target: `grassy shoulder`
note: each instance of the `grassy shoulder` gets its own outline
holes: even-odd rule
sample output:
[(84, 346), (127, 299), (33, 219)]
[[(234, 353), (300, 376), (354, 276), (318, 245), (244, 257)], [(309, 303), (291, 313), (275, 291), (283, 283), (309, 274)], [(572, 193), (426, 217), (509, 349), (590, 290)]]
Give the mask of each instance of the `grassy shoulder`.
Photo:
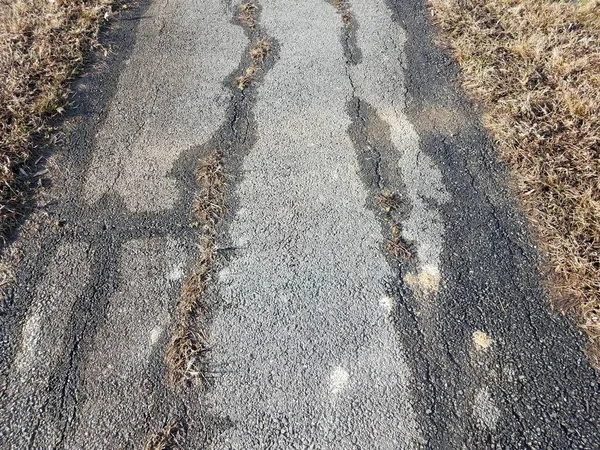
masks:
[(565, 314), (572, 314), (590, 338), (589, 353), (596, 367), (600, 367), (600, 6), (596, 1), (583, 3), (543, 0), (429, 0), (434, 21), (441, 30), (441, 40), (452, 52), (460, 65), (463, 87), (483, 107), (485, 124), (495, 141), (501, 156), (511, 169), (514, 183), (547, 262), (547, 284), (555, 307)]
[(111, 0), (0, 0), (0, 234), (3, 235), (16, 219), (24, 199), (23, 187), (35, 170), (27, 167), (35, 149), (35, 140), (44, 134), (46, 120), (61, 112), (68, 99), (68, 82), (72, 79), (83, 60), (84, 52), (97, 43), (100, 25), (111, 15)]

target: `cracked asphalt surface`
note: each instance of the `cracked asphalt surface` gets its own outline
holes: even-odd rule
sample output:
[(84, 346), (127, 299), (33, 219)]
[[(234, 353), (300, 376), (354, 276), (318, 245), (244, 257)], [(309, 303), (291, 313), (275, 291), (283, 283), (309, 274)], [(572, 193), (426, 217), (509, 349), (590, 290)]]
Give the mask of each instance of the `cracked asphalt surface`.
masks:
[[(245, 449), (456, 448), (600, 449), (600, 394), (598, 380), (582, 350), (584, 339), (565, 318), (550, 311), (538, 276), (539, 259), (523, 218), (508, 189), (506, 175), (473, 110), (456, 87), (457, 68), (435, 42), (424, 5), (420, 0), (351, 0), (340, 8), (324, 0), (282, 2), (259, 0), (256, 31), (271, 41), (272, 51), (252, 86), (241, 92), (232, 81), (249, 65), (250, 32), (235, 20), (238, 4), (225, 1), (152, 0), (129, 12), (106, 35), (114, 54), (99, 58), (74, 86), (76, 103), (56, 141), (44, 154), (49, 175), (35, 208), (3, 256), (15, 269), (15, 281), (0, 304), (0, 448), (142, 449), (148, 438), (175, 417), (181, 422), (180, 442), (183, 448)], [(199, 256), (199, 232), (191, 215), (198, 159), (219, 150), (228, 177), (227, 215), (217, 234), (217, 248), (223, 250), (207, 295), (210, 312), (206, 383), (175, 387), (166, 384), (165, 350), (173, 328), (179, 292)], [(396, 260), (385, 248), (397, 229), (413, 257)], [(397, 199), (388, 215), (379, 204), (382, 191)]]

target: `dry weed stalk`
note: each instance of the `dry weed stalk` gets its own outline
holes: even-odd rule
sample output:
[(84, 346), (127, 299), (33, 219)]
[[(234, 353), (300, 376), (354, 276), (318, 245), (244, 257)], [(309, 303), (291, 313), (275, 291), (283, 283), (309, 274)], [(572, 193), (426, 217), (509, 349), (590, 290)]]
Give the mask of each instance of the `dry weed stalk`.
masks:
[(206, 331), (209, 325), (209, 312), (205, 297), (206, 289), (212, 278), (212, 272), (216, 256), (215, 243), (216, 227), (225, 215), (225, 174), (221, 163), (222, 157), (217, 151), (200, 161), (196, 175), (200, 190), (193, 206), (194, 217), (203, 225), (203, 239), (201, 245), (201, 256), (192, 273), (183, 286), (177, 312), (177, 320), (172, 338), (167, 349), (165, 358), (168, 370), (169, 381), (173, 385), (192, 380), (204, 379), (206, 368), (204, 358), (209, 349), (209, 343)]
[(501, 155), (511, 168), (516, 189), (547, 259), (549, 279), (548, 286), (555, 306), (564, 313), (575, 312), (579, 322), (591, 340), (590, 354), (598, 367), (600, 360), (600, 9), (598, 1), (576, 2), (541, 0), (492, 0), (485, 2), (470, 0), (429, 0), (434, 20), (443, 31), (443, 41), (451, 50), (461, 66), (463, 86), (470, 95), (485, 107), (484, 123), (491, 132)]
[(180, 442), (180, 436), (183, 430), (177, 418), (170, 420), (164, 428), (154, 435), (150, 437), (143, 450), (175, 450), (183, 448)]

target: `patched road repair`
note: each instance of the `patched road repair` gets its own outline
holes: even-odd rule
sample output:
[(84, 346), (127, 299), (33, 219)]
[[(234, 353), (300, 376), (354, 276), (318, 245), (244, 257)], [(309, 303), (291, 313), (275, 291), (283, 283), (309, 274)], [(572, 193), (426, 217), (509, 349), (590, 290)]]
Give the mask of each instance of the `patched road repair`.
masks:
[(565, 318), (550, 310), (539, 276), (539, 258), (523, 216), (508, 188), (507, 176), (475, 112), (456, 86), (457, 68), (438, 46), (421, 0), (216, 1), (150, 0), (133, 9), (109, 30), (106, 40), (115, 51), (74, 84), (78, 106), (68, 116), (47, 164), (52, 184), (38, 195), (37, 206), (11, 244), (15, 277), (0, 305), (0, 447), (8, 449), (180, 448), (185, 449), (310, 449), (600, 448), (600, 392), (597, 376), (582, 351), (583, 337)]

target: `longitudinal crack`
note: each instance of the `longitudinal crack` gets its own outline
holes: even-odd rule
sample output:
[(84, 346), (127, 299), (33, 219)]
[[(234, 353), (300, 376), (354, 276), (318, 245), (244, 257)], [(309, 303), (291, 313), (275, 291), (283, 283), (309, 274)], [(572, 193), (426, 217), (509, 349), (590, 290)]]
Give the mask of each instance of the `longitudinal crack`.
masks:
[(204, 157), (200, 160), (196, 175), (199, 190), (193, 205), (194, 226), (200, 230), (200, 257), (182, 289), (172, 337), (168, 346), (165, 359), (168, 371), (168, 380), (171, 385), (179, 385), (193, 381), (206, 385), (211, 378), (207, 355), (210, 348), (211, 305), (207, 291), (214, 276), (220, 252), (216, 241), (221, 237), (220, 229), (227, 210), (227, 185), (231, 177), (226, 167), (228, 158), (233, 158), (251, 144), (248, 140), (249, 118), (253, 94), (247, 90), (259, 81), (265, 69), (266, 61), (272, 52), (272, 43), (262, 31), (258, 23), (259, 5), (254, 2), (241, 3), (236, 12), (235, 21), (244, 28), (250, 40), (250, 45), (240, 64), (240, 68), (231, 77), (230, 86), (232, 101), (222, 126), (209, 142), (203, 146)]
[(197, 174), (197, 180), (200, 186), (200, 191), (194, 203), (193, 210), (193, 215), (202, 225), (202, 241), (200, 245), (201, 256), (194, 269), (192, 274), (184, 284), (178, 306), (176, 326), (166, 354), (169, 380), (172, 384), (178, 384), (186, 380), (198, 377), (202, 377), (206, 370), (203, 357), (209, 346), (206, 328), (208, 317), (204, 297), (208, 284), (211, 280), (215, 254), (215, 247), (214, 240), (216, 233), (216, 227), (223, 217), (225, 212), (225, 196), (224, 192), (225, 178), (221, 161), (221, 155), (217, 152), (213, 152), (201, 161)]

